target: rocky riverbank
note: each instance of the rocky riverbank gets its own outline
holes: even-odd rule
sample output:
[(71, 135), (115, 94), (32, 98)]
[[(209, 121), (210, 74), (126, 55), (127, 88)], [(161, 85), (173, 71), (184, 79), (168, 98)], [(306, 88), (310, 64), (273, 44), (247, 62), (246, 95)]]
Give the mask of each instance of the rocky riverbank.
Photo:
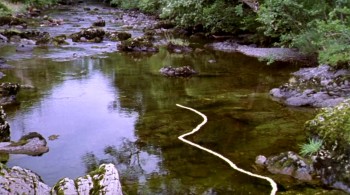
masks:
[(90, 194), (100, 194), (123, 195), (122, 191), (121, 186), (119, 179), (118, 171), (113, 164), (103, 164), (96, 170), (82, 177), (80, 177), (74, 180), (67, 178), (62, 179), (52, 188), (45, 184), (38, 175), (31, 171), (17, 166), (11, 168), (7, 168), (2, 164), (0, 164), (0, 194), (4, 195), (23, 194), (31, 194), (50, 195), (54, 194), (67, 195)]
[(321, 66), (310, 68), (303, 68), (296, 72), (292, 73), (292, 77), (290, 78), (288, 82), (277, 88), (272, 89), (270, 93), (274, 100), (281, 102), (283, 104), (290, 106), (300, 106), (323, 107), (331, 107), (336, 105), (345, 100), (350, 94), (350, 81), (349, 79), (350, 71), (346, 69), (334, 69), (327, 65), (321, 65)]

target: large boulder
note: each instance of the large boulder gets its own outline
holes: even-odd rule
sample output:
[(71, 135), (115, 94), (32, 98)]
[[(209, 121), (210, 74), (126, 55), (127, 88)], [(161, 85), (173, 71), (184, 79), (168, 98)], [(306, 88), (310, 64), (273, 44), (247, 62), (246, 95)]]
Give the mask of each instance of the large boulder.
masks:
[(119, 179), (119, 175), (117, 170), (113, 164), (103, 164), (96, 170), (83, 177), (80, 177), (74, 180), (67, 178), (62, 179), (52, 188), (51, 193), (56, 194), (62, 194), (73, 195), (78, 194), (80, 195), (99, 194), (122, 195), (122, 190), (121, 185)]
[(11, 168), (6, 168), (4, 165), (0, 164), (0, 194), (4, 195), (23, 194), (32, 194), (49, 195), (50, 193), (50, 187), (42, 182), (40, 176), (29, 170), (21, 168), (22, 167), (15, 166)]
[(41, 155), (49, 151), (49, 148), (47, 147), (47, 143), (45, 139), (43, 136), (35, 132), (31, 132), (26, 135), (22, 136), (19, 141), (15, 142), (0, 142), (0, 152), (2, 153), (17, 154), (25, 154), (35, 156)]
[(332, 108), (323, 108), (319, 114), (313, 119), (309, 121), (305, 124), (305, 128), (310, 137), (315, 137), (324, 141), (322, 147), (316, 156), (316, 161), (314, 165), (316, 172), (321, 178), (323, 183), (326, 185), (343, 190), (350, 193), (350, 127), (350, 101), (349, 99)]

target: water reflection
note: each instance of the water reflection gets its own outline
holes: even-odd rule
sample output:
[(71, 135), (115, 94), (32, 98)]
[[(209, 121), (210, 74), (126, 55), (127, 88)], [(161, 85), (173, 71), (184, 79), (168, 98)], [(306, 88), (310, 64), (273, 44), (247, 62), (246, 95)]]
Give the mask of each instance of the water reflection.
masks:
[[(18, 81), (34, 85), (38, 89), (33, 91), (22, 91), (19, 97), (21, 106), (7, 108), (12, 131), (12, 139), (18, 139), (21, 135), (34, 130), (47, 137), (54, 134), (60, 135), (59, 139), (49, 142), (50, 152), (38, 158), (16, 155), (11, 155), (8, 166), (17, 165), (29, 168), (41, 175), (45, 182), (51, 185), (63, 177), (75, 178), (84, 174), (103, 162), (114, 162), (119, 169), (123, 184), (123, 190), (128, 194), (196, 194), (261, 194), (270, 190), (269, 184), (233, 171), (225, 163), (214, 157), (180, 142), (176, 137), (190, 130), (201, 121), (200, 117), (176, 107), (176, 102), (193, 107), (207, 115), (209, 121), (199, 134), (189, 137), (192, 141), (214, 150), (230, 158), (240, 167), (250, 170), (255, 157), (260, 154), (270, 154), (288, 150), (296, 150), (298, 140), (302, 140), (301, 128), (305, 120), (312, 115), (307, 112), (285, 108), (269, 98), (268, 91), (284, 82), (293, 68), (266, 65), (254, 59), (240, 55), (211, 51), (181, 55), (169, 54), (162, 48), (159, 53), (152, 55), (132, 55), (120, 53), (110, 54), (104, 59), (84, 58), (70, 62), (55, 62), (43, 59), (24, 60), (9, 62), (17, 68), (6, 72), (8, 81)], [(169, 78), (159, 75), (158, 70), (165, 65), (179, 66), (190, 65), (201, 74), (189, 79)], [(208, 59), (215, 59), (217, 63), (209, 63)]]

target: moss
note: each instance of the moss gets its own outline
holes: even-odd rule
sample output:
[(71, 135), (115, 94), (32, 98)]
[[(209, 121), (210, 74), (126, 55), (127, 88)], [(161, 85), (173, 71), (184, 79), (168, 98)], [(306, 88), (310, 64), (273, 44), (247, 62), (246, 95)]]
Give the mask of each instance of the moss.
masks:
[(104, 166), (100, 166), (99, 168), (91, 172), (90, 173), (90, 174), (93, 179), (93, 185), (94, 187), (90, 190), (89, 194), (93, 194), (91, 195), (97, 194), (101, 194), (101, 190), (103, 189), (101, 185), (100, 186), (100, 182), (102, 175), (104, 175), (106, 171), (104, 168)]
[(346, 149), (350, 144), (350, 100), (348, 99), (333, 108), (325, 108), (321, 109), (320, 113), (313, 119), (305, 123), (305, 128), (311, 135), (316, 136), (325, 141), (326, 144), (333, 146), (338, 144), (341, 148)]

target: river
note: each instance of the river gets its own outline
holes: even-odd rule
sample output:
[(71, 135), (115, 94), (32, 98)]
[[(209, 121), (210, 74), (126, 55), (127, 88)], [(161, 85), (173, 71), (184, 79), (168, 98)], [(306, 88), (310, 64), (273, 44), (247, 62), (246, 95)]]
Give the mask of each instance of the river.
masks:
[[(120, 174), (124, 194), (269, 194), (270, 187), (267, 182), (244, 175), (233, 170), (224, 162), (213, 156), (183, 143), (176, 137), (193, 129), (202, 119), (193, 113), (175, 106), (177, 103), (197, 109), (208, 117), (208, 122), (196, 135), (188, 137), (190, 140), (220, 153), (229, 158), (240, 167), (253, 171), (255, 156), (277, 154), (288, 150), (299, 151), (299, 144), (303, 143), (305, 136), (303, 129), (304, 122), (315, 115), (312, 109), (284, 107), (269, 97), (269, 90), (284, 83), (289, 79), (290, 73), (298, 69), (297, 64), (277, 63), (267, 66), (265, 62), (239, 54), (208, 50), (198, 53), (194, 52), (187, 54), (171, 54), (161, 47), (159, 53), (151, 55), (132, 54), (116, 52), (115, 42), (103, 42), (99, 46), (104, 45), (103, 49), (96, 49), (93, 44), (73, 45), (57, 48), (38, 48), (31, 52), (16, 53), (13, 46), (1, 47), (0, 53), (15, 69), (3, 70), (6, 75), (3, 80), (36, 86), (35, 90), (21, 90), (18, 99), (21, 104), (5, 107), (11, 129), (11, 139), (16, 140), (28, 132), (35, 131), (47, 138), (52, 135), (58, 135), (58, 139), (48, 140), (49, 152), (41, 156), (11, 155), (7, 165), (11, 167), (17, 165), (32, 170), (40, 175), (44, 182), (52, 186), (61, 178), (66, 177), (74, 178), (84, 175), (101, 163), (110, 162), (116, 164)], [(167, 65), (178, 66), (189, 65), (200, 73), (191, 78), (170, 78), (159, 75), (159, 69)], [(72, 15), (69, 9), (46, 14), (62, 18)], [(62, 31), (73, 31), (73, 23), (62, 27)], [(81, 18), (92, 17), (80, 9)], [(133, 36), (138, 36), (142, 31), (132, 30)], [(117, 24), (105, 28), (120, 28)], [(271, 176), (266, 171), (264, 175)]]

